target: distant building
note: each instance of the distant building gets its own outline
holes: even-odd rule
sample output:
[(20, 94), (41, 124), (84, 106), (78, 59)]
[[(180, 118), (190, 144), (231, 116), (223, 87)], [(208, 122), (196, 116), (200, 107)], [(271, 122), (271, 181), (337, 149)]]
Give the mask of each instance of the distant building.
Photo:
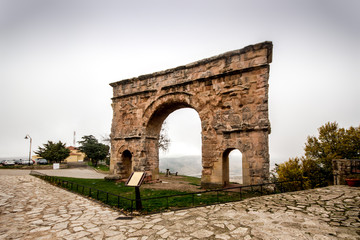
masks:
[[(65, 163), (70, 162), (80, 162), (84, 161), (84, 159), (86, 155), (79, 150), (78, 148), (71, 146), (70, 146), (66, 148), (70, 150), (70, 155), (64, 161)], [(38, 155), (33, 155), (32, 158), (32, 160), (36, 163), (38, 159), (39, 159), (43, 158)]]
[(80, 152), (78, 148), (72, 146), (68, 146), (70, 147), (66, 147), (70, 150), (70, 154), (69, 157), (68, 157), (63, 161), (66, 162), (80, 162), (84, 161), (84, 159), (86, 155), (84, 153)]

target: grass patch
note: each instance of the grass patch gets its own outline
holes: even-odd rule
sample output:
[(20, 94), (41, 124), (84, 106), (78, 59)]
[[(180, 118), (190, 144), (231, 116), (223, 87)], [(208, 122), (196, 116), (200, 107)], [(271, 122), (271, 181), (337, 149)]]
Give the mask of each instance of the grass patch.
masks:
[(192, 185), (199, 186), (201, 186), (201, 178), (186, 176), (180, 176), (184, 178), (182, 179)]
[[(176, 175), (171, 175), (170, 178), (173, 177), (178, 178), (180, 179), (181, 177), (181, 181), (188, 182), (190, 185), (201, 186), (201, 178), (188, 176), (183, 175), (179, 175), (175, 176)], [(160, 172), (159, 175), (164, 177), (167, 174)]]
[[(63, 177), (57, 177), (57, 178), (66, 182), (56, 184), (72, 191), (94, 198), (112, 206), (116, 206), (125, 210), (130, 210), (132, 203), (135, 208), (135, 201), (131, 202), (131, 200), (135, 200), (135, 191), (134, 187), (128, 187), (123, 184), (125, 183), (118, 183), (111, 181), (106, 181), (102, 179), (83, 179)], [(140, 188), (141, 198), (144, 199), (143, 204), (143, 212), (154, 212), (159, 211), (164, 207), (169, 207), (167, 200), (163, 198), (161, 199), (155, 199), (145, 200), (151, 198), (157, 198), (165, 196), (182, 194), (187, 193), (182, 191), (172, 190), (164, 190), (144, 189)], [(170, 203), (174, 204), (174, 200), (171, 200)], [(117, 195), (121, 196), (120, 198), (113, 195)]]
[(93, 168), (104, 172), (108, 172), (109, 170), (109, 166), (101, 164), (98, 164), (97, 167), (93, 166), (92, 162), (90, 161), (86, 163), (89, 165), (87, 166), (93, 167)]

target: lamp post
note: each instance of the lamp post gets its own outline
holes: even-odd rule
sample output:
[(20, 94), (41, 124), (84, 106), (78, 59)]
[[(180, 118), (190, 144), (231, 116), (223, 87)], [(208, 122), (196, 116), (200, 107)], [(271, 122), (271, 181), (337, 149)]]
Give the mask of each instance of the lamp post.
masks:
[(25, 139), (30, 139), (30, 145), (29, 156), (29, 160), (28, 164), (30, 167), (31, 155), (31, 151), (32, 139), (28, 133), (25, 137)]

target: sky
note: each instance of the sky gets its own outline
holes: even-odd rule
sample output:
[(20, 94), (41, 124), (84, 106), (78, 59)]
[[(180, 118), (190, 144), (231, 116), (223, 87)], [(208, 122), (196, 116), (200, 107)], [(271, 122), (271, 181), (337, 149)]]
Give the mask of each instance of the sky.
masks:
[[(307, 136), (317, 134), (317, 129), (327, 122), (337, 121), (340, 127), (360, 126), (360, 83), (359, 79), (360, 55), (360, 0), (281, 1), (255, 0), (179, 1), (63, 0), (0, 0), (0, 157), (28, 156), (29, 150), (29, 140), (23, 138), (28, 134), (32, 137), (32, 151), (49, 140), (65, 142), (68, 146), (73, 144), (73, 135), (76, 130), (76, 141), (80, 141), (82, 136), (91, 134), (100, 139), (110, 133), (112, 114), (111, 102), (112, 90), (109, 83), (175, 67), (264, 41), (273, 41), (273, 61), (270, 66), (269, 89), (269, 117), (272, 129), (269, 139), (270, 162), (284, 162), (290, 157), (302, 156)], [(196, 112), (184, 109), (173, 113), (167, 118), (167, 130), (172, 141), (169, 151), (161, 156), (192, 155), (201, 154), (200, 120)]]

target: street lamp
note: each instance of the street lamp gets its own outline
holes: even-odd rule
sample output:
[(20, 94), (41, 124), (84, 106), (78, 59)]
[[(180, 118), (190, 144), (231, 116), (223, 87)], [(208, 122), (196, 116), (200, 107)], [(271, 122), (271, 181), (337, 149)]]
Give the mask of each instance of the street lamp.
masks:
[(29, 160), (28, 164), (30, 167), (31, 155), (31, 151), (32, 139), (28, 133), (25, 137), (25, 139), (30, 139), (30, 145), (29, 156)]

